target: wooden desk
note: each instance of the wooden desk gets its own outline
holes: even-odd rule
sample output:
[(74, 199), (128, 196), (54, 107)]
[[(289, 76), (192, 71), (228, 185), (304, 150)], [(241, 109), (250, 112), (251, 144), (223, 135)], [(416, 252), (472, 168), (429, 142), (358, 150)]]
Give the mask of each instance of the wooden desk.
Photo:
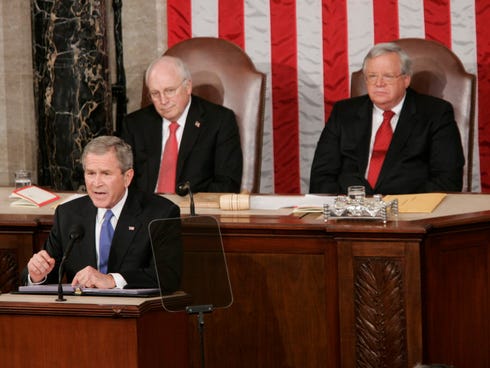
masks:
[[(490, 302), (490, 195), (452, 194), (431, 214), (402, 215), (385, 225), (373, 222), (343, 221), (325, 223), (316, 216), (296, 217), (283, 212), (257, 213), (250, 211), (218, 213), (233, 291), (234, 302), (231, 307), (205, 315), (206, 365), (214, 367), (400, 367), (411, 368), (417, 362), (452, 364), (459, 368), (490, 367), (490, 319), (488, 315)], [(29, 226), (31, 219), (21, 218), (15, 231), (34, 234), (31, 240), (48, 231), (50, 226), (50, 216), (40, 216), (36, 226)], [(192, 319), (189, 327), (191, 367), (199, 367), (198, 338), (196, 322)], [(4, 235), (10, 235), (13, 228), (7, 226)], [(196, 209), (199, 214), (211, 212), (203, 209)], [(25, 241), (24, 246), (38, 247)]]
[[(2, 366), (12, 368), (36, 367), (43, 368), (61, 367), (90, 368), (99, 366), (108, 368), (133, 367), (147, 368), (152, 367), (187, 367), (187, 316), (182, 313), (168, 313), (163, 310), (160, 298), (91, 297), (83, 296), (67, 296), (67, 302), (56, 302), (54, 295), (36, 295), (2, 294), (0, 298), (0, 353)], [(179, 302), (178, 295), (173, 301)]]

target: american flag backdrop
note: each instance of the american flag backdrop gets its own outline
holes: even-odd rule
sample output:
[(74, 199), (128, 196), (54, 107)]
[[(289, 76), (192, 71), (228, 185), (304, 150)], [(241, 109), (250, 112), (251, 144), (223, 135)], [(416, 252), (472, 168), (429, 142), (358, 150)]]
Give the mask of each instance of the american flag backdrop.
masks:
[(267, 83), (261, 189), (265, 193), (307, 193), (311, 163), (318, 138), (334, 102), (349, 96), (350, 76), (353, 71), (360, 69), (363, 57), (375, 43), (410, 37), (424, 38), (441, 42), (457, 54), (468, 72), (477, 74), (477, 103), (473, 176), (473, 191), (490, 192), (490, 112), (488, 108), (490, 101), (490, 3), (486, 0), (167, 0), (168, 47), (190, 37), (208, 36), (224, 38), (235, 43), (246, 51), (259, 70), (267, 74)]

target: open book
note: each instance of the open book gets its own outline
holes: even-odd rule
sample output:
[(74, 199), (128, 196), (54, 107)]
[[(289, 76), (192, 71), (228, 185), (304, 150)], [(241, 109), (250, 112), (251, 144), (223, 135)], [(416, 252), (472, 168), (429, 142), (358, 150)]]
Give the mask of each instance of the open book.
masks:
[(29, 186), (23, 187), (16, 189), (12, 192), (10, 197), (16, 199), (10, 203), (10, 206), (19, 207), (26, 206), (37, 207), (41, 207), (53, 202), (61, 198), (56, 194), (54, 193), (36, 186)]

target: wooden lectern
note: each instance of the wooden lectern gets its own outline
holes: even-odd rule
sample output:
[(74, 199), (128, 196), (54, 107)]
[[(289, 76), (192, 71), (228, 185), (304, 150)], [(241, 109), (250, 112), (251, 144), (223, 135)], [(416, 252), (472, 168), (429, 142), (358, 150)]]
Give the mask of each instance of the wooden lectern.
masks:
[[(1, 366), (10, 368), (33, 367), (57, 367), (90, 368), (98, 366), (106, 368), (135, 367), (147, 368), (156, 367), (188, 367), (188, 356), (187, 315), (183, 313), (170, 313), (163, 310), (161, 298), (66, 296), (67, 302), (55, 302), (56, 295), (1, 294), (0, 299), (0, 348)], [(185, 295), (168, 296), (169, 301), (177, 303), (184, 302)]]

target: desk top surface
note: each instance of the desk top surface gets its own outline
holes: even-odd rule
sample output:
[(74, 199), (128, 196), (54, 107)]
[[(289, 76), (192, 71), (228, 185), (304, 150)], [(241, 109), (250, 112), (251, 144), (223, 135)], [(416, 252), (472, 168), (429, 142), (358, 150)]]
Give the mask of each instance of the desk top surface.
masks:
[[(490, 194), (464, 193), (458, 193), (456, 194), (448, 194), (446, 197), (432, 213), (403, 213), (399, 215), (398, 220), (405, 221), (420, 220), (440, 217), (473, 213), (485, 211), (490, 211)], [(74, 197), (74, 193), (59, 193), (60, 199), (52, 203), (42, 207), (14, 207), (10, 205), (13, 200), (8, 197), (13, 188), (5, 187), (0, 187), (0, 215), (3, 220), (7, 220), (11, 217), (16, 218), (30, 219), (35, 220), (41, 217), (51, 217), (54, 213), (56, 206)], [(251, 208), (247, 210), (222, 210), (218, 208), (214, 208), (200, 207), (196, 204), (196, 212), (200, 215), (216, 215), (220, 217), (220, 222), (234, 222), (244, 220), (249, 217), (272, 217), (276, 218), (293, 215), (293, 206), (288, 206), (275, 209)], [(309, 195), (290, 195), (286, 196), (264, 195), (251, 195), (255, 202), (276, 200), (279, 205), (286, 203), (295, 203), (296, 199), (300, 206)], [(187, 207), (188, 199), (174, 195), (166, 195), (166, 197), (181, 206), (181, 213), (185, 215), (190, 213)], [(319, 222), (323, 221), (323, 215), (319, 213), (308, 215), (308, 221)], [(314, 200), (320, 203), (322, 196), (315, 196)], [(327, 201), (332, 196), (324, 196)]]

